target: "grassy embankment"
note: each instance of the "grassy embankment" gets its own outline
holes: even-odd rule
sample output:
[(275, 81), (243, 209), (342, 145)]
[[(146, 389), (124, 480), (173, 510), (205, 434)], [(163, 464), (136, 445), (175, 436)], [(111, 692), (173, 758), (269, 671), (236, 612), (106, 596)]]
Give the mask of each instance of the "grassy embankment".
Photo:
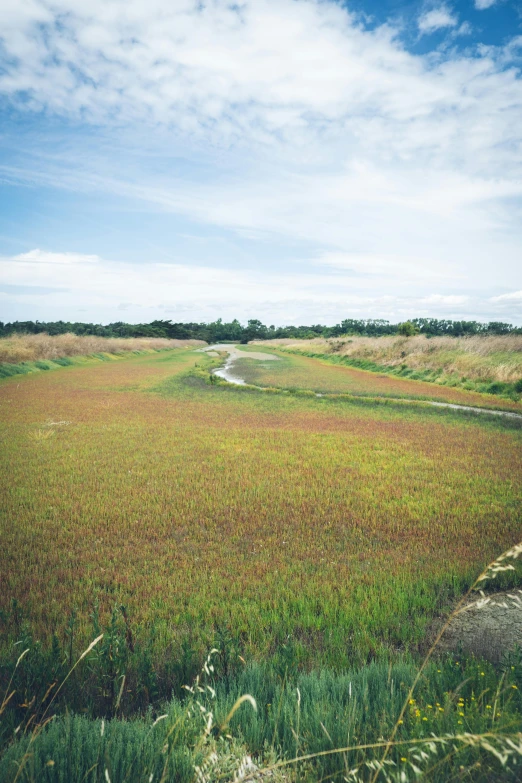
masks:
[(140, 353), (174, 349), (184, 347), (202, 345), (203, 341), (193, 340), (174, 340), (159, 338), (103, 338), (92, 336), (79, 336), (72, 334), (52, 336), (43, 333), (32, 335), (15, 334), (9, 337), (0, 339), (0, 378), (26, 374), (32, 372), (45, 371), (75, 364), (82, 364), (94, 360), (108, 361), (132, 353)]
[(371, 338), (359, 336), (327, 339), (255, 341), (255, 344), (323, 359), (331, 363), (398, 376), (402, 379), (424, 381), (444, 387), (444, 393), (460, 388), (470, 392), (507, 398), (520, 401), (522, 393), (522, 336), (518, 335), (500, 336), (476, 336), (464, 338), (442, 337), (428, 338), (424, 336), (408, 337), (395, 336)]
[[(103, 627), (106, 637), (63, 690), (70, 706), (107, 716), (132, 713), (189, 683), (213, 642), (220, 648), (217, 671), (232, 695), (249, 688), (240, 669), (271, 664), (262, 680), (283, 688), (284, 720), (269, 714), (274, 705), (259, 684), (252, 688), (262, 710), (248, 731), (240, 718), (247, 748), (259, 749), (274, 729), (277, 753), (293, 754), (297, 671), (313, 667), (338, 671), (360, 665), (363, 679), (367, 661), (376, 660), (378, 686), (364, 686), (355, 706), (344, 692), (344, 707), (332, 713), (330, 686), (319, 684), (306, 709), (316, 726), (298, 730), (298, 752), (339, 743), (334, 731), (345, 737), (350, 719), (357, 723), (357, 738), (378, 738), (397, 717), (385, 691), (405, 696), (406, 674), (394, 675), (387, 663), (424, 647), (426, 631), (490, 558), (520, 537), (520, 430), (514, 423), (478, 420), (447, 412), (267, 393), (210, 384), (203, 368), (213, 361), (185, 350), (4, 380), (0, 385), (0, 418), (4, 423), (2, 548), (0, 556), (3, 656), (13, 662), (22, 649), (30, 648), (17, 673), (16, 719), (24, 725), (36, 689), (43, 712), (47, 687)], [(503, 714), (510, 726), (519, 714), (518, 691), (510, 689), (516, 668), (501, 680), (488, 668), (488, 687), (480, 691), (480, 671), (463, 694), (469, 701), (467, 730), (495, 724), (487, 710), (498, 685)], [(458, 699), (445, 668), (440, 687), (429, 680), (425, 704), (411, 712), (415, 726), (431, 725), (427, 705), (450, 698), (452, 727), (459, 728)], [(110, 730), (144, 735), (145, 723)], [(319, 735), (317, 725), (328, 718), (327, 733)], [(99, 731), (95, 724), (85, 722), (85, 733)], [(92, 779), (104, 779), (100, 762)], [(48, 732), (68, 731), (61, 722)], [(471, 713), (478, 698), (481, 715)]]
[[(496, 410), (504, 410), (522, 414), (522, 404), (514, 399), (479, 393), (456, 388), (450, 388), (432, 383), (396, 377), (358, 368), (348, 367), (335, 360), (293, 354), (272, 347), (251, 345), (249, 351), (245, 350), (245, 358), (240, 361), (240, 373), (247, 383), (264, 388), (286, 389), (296, 393), (306, 387), (313, 392), (329, 395), (353, 396), (377, 400), (381, 399), (415, 401), (433, 401)], [(248, 359), (248, 352), (257, 350), (279, 356), (280, 361), (265, 362)]]

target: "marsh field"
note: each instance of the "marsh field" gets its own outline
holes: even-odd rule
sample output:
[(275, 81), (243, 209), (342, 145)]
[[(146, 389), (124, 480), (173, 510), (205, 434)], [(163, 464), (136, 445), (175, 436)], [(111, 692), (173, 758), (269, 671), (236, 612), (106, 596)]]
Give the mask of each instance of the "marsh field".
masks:
[[(266, 344), (239, 346), (234, 370), (246, 384), (233, 385), (212, 374), (227, 358), (220, 349), (205, 354), (195, 346), (155, 346), (123, 356), (97, 350), (95, 358), (70, 360), (67, 367), (36, 366), (0, 380), (2, 514), (0, 532), (1, 780), (91, 781), (248, 780), (270, 775), (272, 780), (520, 780), (522, 660), (518, 651), (498, 650), (495, 662), (484, 661), (471, 649), (435, 650), (413, 690), (416, 674), (445, 619), (488, 563), (522, 539), (522, 419), (430, 406), (432, 401), (522, 414), (521, 394), (490, 393), (354, 367)], [(516, 591), (521, 570), (513, 560), (513, 568), (482, 584), (487, 590)], [(248, 693), (258, 708), (247, 701), (225, 722), (237, 698)], [(252, 359), (261, 350), (276, 359)]]

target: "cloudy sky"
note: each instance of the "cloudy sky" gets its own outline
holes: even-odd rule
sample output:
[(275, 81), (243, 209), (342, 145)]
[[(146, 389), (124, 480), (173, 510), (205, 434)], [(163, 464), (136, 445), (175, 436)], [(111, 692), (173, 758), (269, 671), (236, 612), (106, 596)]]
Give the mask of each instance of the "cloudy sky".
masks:
[(512, 0), (420, 0), (75, 0), (0, 0), (0, 320), (29, 319), (98, 321), (200, 320), (260, 318), (265, 323), (334, 323), (345, 317), (403, 319), (414, 315), (522, 322), (522, 5)]

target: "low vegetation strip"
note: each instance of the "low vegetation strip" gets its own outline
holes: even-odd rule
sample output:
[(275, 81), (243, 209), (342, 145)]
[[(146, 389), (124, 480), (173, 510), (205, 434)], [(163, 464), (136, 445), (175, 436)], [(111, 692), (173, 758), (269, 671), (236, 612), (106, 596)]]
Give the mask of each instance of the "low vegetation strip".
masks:
[(392, 372), (402, 376), (484, 393), (519, 396), (522, 392), (522, 336), (513, 334), (498, 336), (486, 335), (467, 337), (428, 337), (424, 335), (409, 337), (396, 336), (366, 337), (358, 336), (327, 339), (298, 340), (286, 339), (282, 340), (254, 341), (259, 345), (279, 347), (287, 351), (315, 356), (378, 372)]
[[(215, 654), (192, 692), (163, 704), (161, 714), (151, 713), (130, 721), (72, 714), (53, 719), (45, 728), (21, 732), (0, 758), (0, 779), (8, 783), (46, 780), (55, 783), (79, 783), (85, 779), (95, 783), (143, 783), (207, 781), (269, 780), (278, 783), (298, 781), (338, 780), (369, 781), (416, 675), (413, 662), (374, 663), (339, 674), (329, 670), (298, 674), (288, 669), (281, 674), (267, 665), (252, 664), (225, 678), (215, 674), (220, 658)], [(521, 768), (519, 722), (522, 683), (520, 666), (509, 666), (503, 675), (487, 664), (453, 658), (427, 666), (424, 677), (401, 720), (382, 780), (401, 782), (421, 779), (427, 781), (472, 780), (477, 783), (518, 781)], [(250, 697), (236, 710), (228, 725), (225, 718), (246, 693)], [(94, 667), (92, 655), (83, 665)]]

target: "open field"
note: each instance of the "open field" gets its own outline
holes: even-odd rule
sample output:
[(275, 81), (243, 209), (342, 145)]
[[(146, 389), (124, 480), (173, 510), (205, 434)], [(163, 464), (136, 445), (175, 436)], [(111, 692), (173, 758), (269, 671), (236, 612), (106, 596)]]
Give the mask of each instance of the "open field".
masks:
[(281, 347), (294, 353), (303, 353), (349, 363), (375, 365), (374, 369), (397, 373), (418, 379), (481, 392), (487, 392), (489, 387), (496, 395), (516, 391), (518, 382), (522, 381), (522, 336), (518, 335), (426, 338), (423, 334), (413, 337), (389, 336), (377, 337), (366, 337), (356, 336), (326, 339), (296, 340), (291, 339), (255, 341), (259, 345)]
[[(388, 663), (425, 649), (432, 626), (494, 556), (521, 538), (522, 430), (518, 422), (397, 404), (265, 393), (210, 382), (208, 370), (220, 361), (186, 348), (2, 380), (0, 384), (2, 506), (0, 524), (0, 627), (3, 658), (39, 640), (60, 659), (71, 660), (105, 627), (103, 686), (89, 674), (83, 692), (97, 694), (95, 714), (112, 715), (122, 673), (128, 678), (120, 709), (152, 703), (155, 693), (179, 692), (214, 643), (221, 650), (216, 670), (230, 678), (240, 667), (271, 665), (260, 681), (274, 684), (270, 696), (256, 685), (264, 719), (244, 726), (248, 748), (260, 748), (281, 730), (278, 752), (291, 753), (296, 699), (283, 685), (300, 671), (326, 667), (334, 673), (377, 662), (376, 679), (389, 692), (376, 723), (357, 716), (360, 738), (374, 739), (393, 724), (404, 687), (395, 692)], [(288, 374), (285, 385), (337, 382), (348, 371), (299, 356), (266, 363)], [(349, 703), (330, 713), (328, 689), (303, 682), (319, 699), (314, 718), (311, 701), (302, 748), (333, 747), (317, 738), (317, 719), (329, 715), (328, 730), (359, 715)], [(449, 673), (418, 712), (410, 710), (412, 726), (422, 727), (431, 700), (443, 700), (450, 687)], [(282, 681), (287, 719), (278, 729), (269, 704)], [(518, 714), (512, 691), (506, 692), (504, 714), (511, 727)], [(248, 687), (248, 670), (221, 694), (228, 705), (234, 689)], [(485, 695), (479, 713), (465, 725), (476, 731), (488, 717)], [(451, 720), (438, 728), (458, 729), (459, 711), (452, 707)], [(131, 692), (138, 677), (148, 678), (138, 695)], [(79, 710), (83, 703), (80, 691), (70, 697)], [(489, 693), (499, 684), (490, 669)], [(470, 717), (476, 687), (469, 685)], [(89, 733), (93, 724), (83, 723), (76, 731)], [(42, 675), (34, 663), (33, 685)], [(114, 613), (123, 604), (127, 620)]]
[(303, 660), (343, 664), (378, 653), (381, 648), (420, 644), (427, 622), (488, 558), (520, 536), (521, 463), (520, 431), (496, 422), (478, 422), (446, 413), (352, 405), (328, 400), (264, 395), (209, 385), (185, 374), (196, 356), (186, 351), (3, 381), (0, 387), (0, 414), (5, 425), (2, 445), (4, 506), (1, 597), (4, 605), (14, 597), (27, 608), (39, 638), (62, 628), (73, 605), (82, 619), (82, 637), (87, 638), (87, 618), (97, 596), (107, 612), (115, 600), (126, 604), (136, 623), (156, 618), (165, 639), (179, 638), (190, 627), (204, 639), (216, 622), (228, 622), (240, 633), (249, 655), (265, 655), (277, 640), (293, 633)]
[(281, 360), (267, 363), (245, 359), (241, 361), (241, 375), (247, 383), (267, 387), (302, 389), (306, 388), (320, 393), (337, 393), (361, 396), (399, 398), (442, 401), (455, 404), (514, 411), (522, 413), (522, 402), (489, 394), (483, 394), (463, 389), (441, 386), (436, 383), (397, 377), (367, 370), (344, 366), (335, 362), (335, 357), (331, 359), (312, 358), (269, 348), (268, 344), (260, 345), (253, 344), (244, 353), (245, 357), (254, 350), (269, 350)]

